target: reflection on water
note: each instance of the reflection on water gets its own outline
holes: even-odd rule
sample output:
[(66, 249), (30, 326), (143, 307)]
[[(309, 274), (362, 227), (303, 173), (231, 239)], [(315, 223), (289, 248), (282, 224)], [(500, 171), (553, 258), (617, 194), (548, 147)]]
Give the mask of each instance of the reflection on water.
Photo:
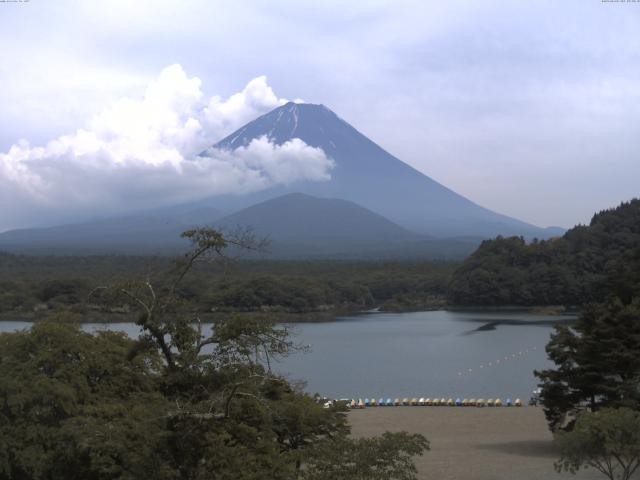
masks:
[[(310, 352), (292, 355), (273, 367), (293, 380), (306, 380), (310, 392), (318, 392), (331, 397), (383, 397), (410, 396), (441, 397), (528, 398), (537, 383), (532, 371), (549, 366), (544, 350), (554, 323), (573, 321), (572, 317), (506, 313), (432, 311), (409, 313), (375, 313), (341, 318), (335, 322), (289, 324), (298, 343), (311, 346)], [(140, 331), (135, 324), (87, 324), (82, 327), (89, 331), (104, 329), (122, 330), (135, 337)], [(0, 331), (12, 331), (30, 326), (28, 322), (0, 322)]]

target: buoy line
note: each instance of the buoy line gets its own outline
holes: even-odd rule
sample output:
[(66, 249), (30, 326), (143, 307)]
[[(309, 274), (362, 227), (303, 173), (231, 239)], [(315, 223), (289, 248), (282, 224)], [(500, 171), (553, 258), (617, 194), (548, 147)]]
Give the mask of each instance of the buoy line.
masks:
[(461, 377), (471, 375), (479, 371), (499, 366), (504, 364), (512, 360), (521, 358), (534, 351), (537, 351), (537, 347), (533, 346), (535, 347), (528, 348), (509, 354), (497, 359), (482, 363), (481, 363), (475, 368), (471, 367), (464, 369), (458, 371), (458, 377)]

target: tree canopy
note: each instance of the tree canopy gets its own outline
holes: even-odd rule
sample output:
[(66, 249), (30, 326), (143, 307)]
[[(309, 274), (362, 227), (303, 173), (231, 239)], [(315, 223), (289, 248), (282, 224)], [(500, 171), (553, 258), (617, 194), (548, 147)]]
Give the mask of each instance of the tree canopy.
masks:
[(595, 411), (602, 407), (622, 407), (640, 408), (640, 297), (625, 305), (621, 300), (616, 299), (604, 304), (594, 304), (586, 307), (574, 326), (558, 325), (546, 348), (549, 357), (557, 367), (536, 372), (541, 381), (542, 392), (541, 396), (549, 426), (553, 431), (569, 425), (579, 412), (586, 409)]
[(566, 232), (564, 236), (543, 241), (526, 242), (522, 237), (499, 238), (485, 241), (455, 272), (449, 286), (448, 299), (450, 303), (458, 305), (496, 306), (501, 305), (560, 305), (579, 306), (592, 302), (602, 302), (615, 295), (627, 303), (632, 297), (640, 295), (640, 199), (635, 199), (616, 208), (596, 213), (588, 226), (579, 225)]
[[(278, 320), (294, 319), (298, 321), (321, 319), (377, 307), (397, 311), (434, 308), (444, 304), (451, 274), (458, 264), (453, 262), (401, 261), (279, 261), (242, 258), (215, 268), (197, 263), (180, 283), (180, 294), (185, 297), (204, 315), (241, 314), (258, 312), (264, 316), (277, 315)], [(121, 321), (136, 306), (126, 298), (118, 297), (111, 303), (87, 302), (87, 297), (96, 284), (106, 285), (165, 271), (172, 266), (169, 258), (158, 257), (110, 256), (73, 256), (67, 257), (14, 255), (0, 252), (0, 315), (10, 319), (29, 318), (39, 319), (59, 310), (71, 310), (95, 321)], [(159, 289), (169, 278), (155, 274), (154, 286)]]
[(180, 287), (196, 263), (221, 256), (229, 244), (250, 248), (254, 245), (249, 238), (226, 238), (211, 229), (197, 229), (184, 233), (194, 246), (158, 285), (149, 277), (95, 289), (92, 295), (107, 302), (114, 297), (126, 297), (137, 309), (134, 314), (142, 334), (136, 340), (114, 332), (87, 333), (80, 328), (81, 317), (66, 316), (35, 324), (29, 331), (0, 334), (0, 480), (94, 479), (99, 480), (152, 478), (161, 480), (322, 478), (322, 471), (350, 471), (353, 478), (414, 479), (413, 456), (422, 454), (429, 446), (423, 436), (403, 433), (366, 440), (350, 439), (345, 406), (339, 403), (327, 408), (271, 370), (270, 360), (297, 350), (284, 328), (250, 317), (221, 319), (205, 334), (197, 309)]
[(627, 408), (614, 409), (609, 407), (596, 412), (584, 412), (578, 418), (572, 431), (556, 433), (555, 442), (561, 453), (561, 458), (556, 464), (557, 471), (565, 470), (575, 474), (579, 469), (592, 467), (611, 480), (629, 480), (640, 467), (640, 412)]

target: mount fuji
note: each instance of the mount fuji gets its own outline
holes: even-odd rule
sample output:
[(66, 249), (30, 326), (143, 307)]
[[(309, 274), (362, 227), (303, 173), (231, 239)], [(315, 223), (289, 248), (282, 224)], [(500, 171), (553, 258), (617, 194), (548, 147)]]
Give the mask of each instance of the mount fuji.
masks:
[(277, 145), (297, 138), (311, 146), (320, 148), (336, 162), (329, 181), (321, 182), (303, 181), (282, 187), (277, 187), (242, 197), (226, 196), (213, 203), (234, 208), (243, 208), (252, 204), (294, 192), (325, 198), (338, 198), (353, 202), (373, 211), (414, 232), (439, 237), (494, 237), (498, 235), (516, 235), (543, 238), (561, 234), (563, 229), (538, 227), (484, 208), (435, 181), (387, 152), (323, 105), (289, 102), (254, 120), (217, 143), (215, 148), (231, 150), (247, 146), (252, 140), (265, 136)]
[(0, 234), (0, 249), (37, 253), (170, 253), (185, 247), (178, 233), (195, 225), (209, 224), (221, 228), (234, 226), (253, 227), (257, 236), (268, 236), (273, 239), (273, 257), (393, 257), (460, 258), (472, 252), (482, 239), (503, 235), (545, 238), (561, 234), (563, 229), (538, 227), (484, 208), (435, 181), (387, 152), (323, 105), (303, 104), (289, 102), (252, 121), (214, 145), (215, 149), (232, 150), (247, 146), (255, 139), (266, 137), (273, 143), (280, 145), (297, 138), (310, 146), (319, 148), (335, 162), (327, 181), (300, 181), (250, 194), (213, 196), (199, 202), (131, 214), (125, 217), (110, 218), (54, 227), (16, 230)]

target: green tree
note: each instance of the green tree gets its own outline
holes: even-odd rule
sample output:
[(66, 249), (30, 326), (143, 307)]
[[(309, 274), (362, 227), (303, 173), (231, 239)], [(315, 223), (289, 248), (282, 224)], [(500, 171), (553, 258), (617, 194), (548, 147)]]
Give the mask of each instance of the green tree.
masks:
[(350, 442), (343, 405), (328, 409), (271, 371), (271, 360), (297, 350), (286, 329), (254, 317), (221, 318), (209, 329), (203, 325), (189, 293), (182, 288), (183, 280), (198, 262), (209, 259), (225, 261), (224, 251), (227, 247), (254, 248), (258, 244), (249, 236), (226, 238), (213, 229), (199, 228), (184, 233), (193, 246), (160, 283), (149, 278), (96, 289), (93, 295), (108, 300), (122, 297), (138, 307), (137, 321), (142, 333), (136, 341), (116, 332), (86, 333), (67, 319), (55, 318), (23, 332), (0, 334), (0, 480), (48, 480), (56, 478), (94, 480), (153, 478), (164, 480), (222, 480), (294, 479), (312, 470), (326, 445), (353, 446), (356, 457), (332, 455), (335, 471), (342, 471), (340, 462), (352, 472), (388, 471), (388, 478), (413, 478), (393, 475), (412, 471), (412, 456), (425, 450), (422, 437), (400, 435), (395, 446), (386, 438)]
[(273, 428), (278, 444), (282, 452), (289, 452), (295, 460), (296, 471), (299, 473), (303, 464), (307, 462), (309, 458), (314, 456), (314, 451), (318, 443), (326, 439), (345, 437), (349, 432), (345, 414), (347, 409), (345, 404), (338, 404), (329, 408), (320, 408), (316, 399), (287, 388), (281, 388), (276, 400), (271, 403), (273, 415)]
[(58, 317), (47, 322), (35, 324), (30, 331), (0, 334), (0, 450), (0, 479), (13, 480), (60, 478), (70, 479), (101, 478), (133, 479), (146, 477), (169, 478), (160, 466), (165, 452), (162, 440), (165, 420), (157, 413), (167, 411), (167, 400), (158, 392), (152, 373), (156, 371), (159, 358), (152, 351), (127, 360), (127, 355), (134, 342), (122, 334), (113, 332), (98, 332), (94, 336), (81, 331), (78, 326)]
[(557, 326), (546, 349), (549, 358), (556, 364), (556, 368), (535, 372), (541, 381), (542, 392), (541, 396), (549, 426), (553, 430), (567, 426), (580, 411), (587, 409), (594, 411), (605, 406), (626, 406), (634, 408), (640, 407), (640, 298), (627, 305), (616, 299), (604, 304), (592, 305), (585, 309), (574, 326)]
[(415, 480), (417, 472), (413, 459), (414, 456), (422, 455), (425, 451), (429, 450), (429, 443), (422, 435), (403, 432), (392, 433), (387, 431), (381, 437), (352, 439), (345, 437), (341, 437), (323, 442), (306, 466), (303, 476), (304, 480), (322, 480), (334, 478), (344, 480)]
[(590, 467), (594, 468), (611, 480), (629, 480), (640, 466), (640, 412), (625, 408), (616, 409), (604, 408), (596, 412), (584, 412), (579, 415), (572, 431), (556, 433), (555, 442), (561, 453), (561, 458), (556, 464), (556, 468), (559, 472), (563, 470), (575, 473), (581, 469)]
[(590, 302), (603, 302), (612, 296), (617, 296), (627, 303), (640, 292), (640, 199), (634, 199), (613, 209), (595, 214), (588, 226), (579, 225), (569, 230), (562, 237), (541, 241), (526, 242), (523, 238), (516, 237), (506, 238), (500, 237), (482, 242), (478, 249), (455, 271), (449, 286), (448, 299), (450, 303), (464, 305), (555, 305), (580, 306)]

